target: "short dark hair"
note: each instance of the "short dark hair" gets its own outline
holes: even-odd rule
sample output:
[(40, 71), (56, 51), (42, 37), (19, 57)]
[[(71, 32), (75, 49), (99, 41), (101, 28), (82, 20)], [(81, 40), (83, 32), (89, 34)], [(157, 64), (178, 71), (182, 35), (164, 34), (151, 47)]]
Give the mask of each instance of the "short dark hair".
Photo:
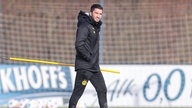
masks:
[(90, 9), (90, 12), (92, 12), (97, 8), (103, 10), (103, 7), (99, 4), (93, 4)]

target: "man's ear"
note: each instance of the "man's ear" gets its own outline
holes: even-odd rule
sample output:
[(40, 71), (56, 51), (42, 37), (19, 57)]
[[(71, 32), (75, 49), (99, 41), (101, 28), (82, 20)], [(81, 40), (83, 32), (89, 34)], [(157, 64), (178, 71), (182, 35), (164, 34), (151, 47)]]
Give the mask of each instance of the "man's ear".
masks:
[(92, 12), (89, 12), (89, 15), (92, 16)]

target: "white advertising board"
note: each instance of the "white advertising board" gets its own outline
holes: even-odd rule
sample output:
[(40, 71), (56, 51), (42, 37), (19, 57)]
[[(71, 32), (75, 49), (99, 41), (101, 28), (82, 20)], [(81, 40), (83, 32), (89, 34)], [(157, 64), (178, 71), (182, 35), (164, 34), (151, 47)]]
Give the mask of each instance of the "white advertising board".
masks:
[[(103, 73), (106, 83), (108, 90), (108, 105), (111, 106), (122, 106), (126, 107), (131, 106), (151, 106), (149, 107), (158, 106), (165, 106), (169, 107), (174, 106), (192, 106), (192, 66), (188, 65), (102, 65), (101, 67), (109, 69), (115, 69), (120, 71), (121, 73), (120, 74), (108, 73), (103, 72)], [(97, 97), (96, 93), (91, 83), (88, 83), (85, 92), (81, 98), (79, 101), (87, 106), (98, 106)], [(73, 74), (76, 72), (72, 72)]]

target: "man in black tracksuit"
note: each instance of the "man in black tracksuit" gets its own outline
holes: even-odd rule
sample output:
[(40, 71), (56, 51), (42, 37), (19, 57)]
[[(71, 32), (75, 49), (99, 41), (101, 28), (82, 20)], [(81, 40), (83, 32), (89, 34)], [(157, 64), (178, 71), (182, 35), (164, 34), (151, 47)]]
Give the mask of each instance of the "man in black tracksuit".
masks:
[[(78, 27), (76, 35), (76, 40), (75, 44), (76, 52), (75, 71), (77, 72), (76, 75), (74, 89), (71, 97), (69, 103), (69, 108), (76, 108), (77, 103), (80, 98), (82, 95), (88, 82), (89, 81), (90, 81), (96, 90), (98, 97), (100, 108), (108, 108), (107, 105), (107, 90), (103, 76), (100, 70), (99, 63), (99, 35), (100, 27), (102, 23), (101, 20), (103, 9), (102, 5), (97, 4), (93, 4), (91, 7), (90, 12), (89, 14), (82, 11), (79, 12), (78, 18), (78, 22), (77, 27)], [(87, 101), (89, 101), (88, 98)]]

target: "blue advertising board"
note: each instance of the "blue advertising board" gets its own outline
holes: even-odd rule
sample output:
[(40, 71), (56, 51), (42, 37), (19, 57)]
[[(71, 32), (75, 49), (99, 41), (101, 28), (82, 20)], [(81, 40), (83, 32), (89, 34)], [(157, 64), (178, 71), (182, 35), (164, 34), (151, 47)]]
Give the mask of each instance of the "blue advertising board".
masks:
[(72, 88), (72, 80), (70, 71), (69, 67), (58, 66), (54, 65), (34, 65), (30, 64), (24, 65), (11, 65), (1, 64), (0, 67), (0, 104), (4, 104), (9, 101), (7, 100), (14, 99), (31, 98), (52, 97), (58, 96), (63, 97), (67, 97), (71, 94)]

